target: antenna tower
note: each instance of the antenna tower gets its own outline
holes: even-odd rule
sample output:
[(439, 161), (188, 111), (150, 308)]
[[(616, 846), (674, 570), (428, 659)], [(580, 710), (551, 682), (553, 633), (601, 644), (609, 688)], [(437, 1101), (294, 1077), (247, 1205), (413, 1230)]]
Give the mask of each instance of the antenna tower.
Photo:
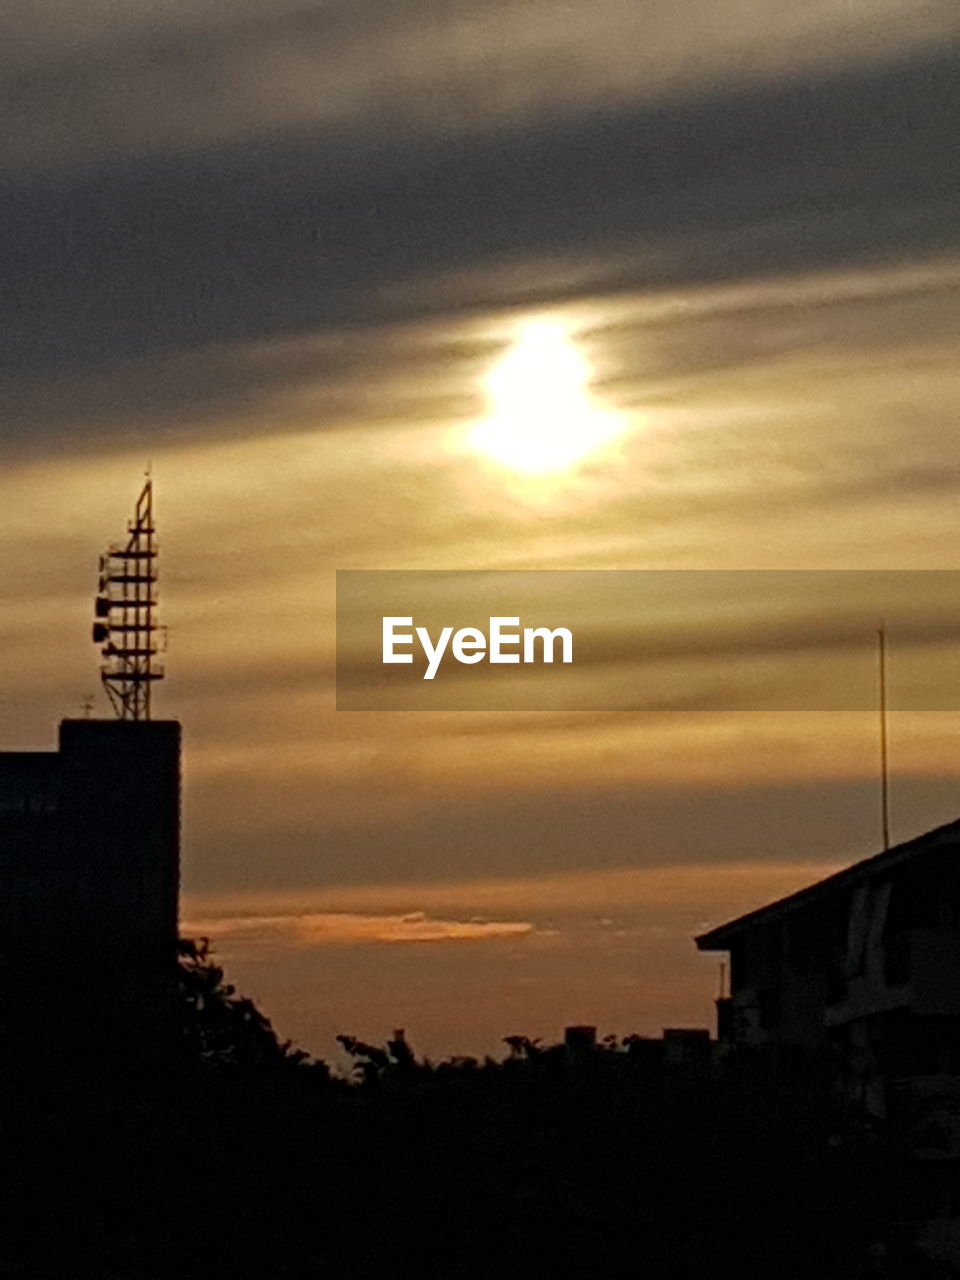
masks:
[(94, 642), (102, 646), (101, 680), (119, 719), (136, 721), (151, 719), (151, 684), (164, 676), (163, 668), (156, 662), (158, 625), (155, 621), (157, 569), (157, 543), (153, 519), (152, 480), (148, 477), (137, 500), (134, 518), (128, 525), (127, 541), (113, 544), (99, 559), (99, 587), (95, 603)]

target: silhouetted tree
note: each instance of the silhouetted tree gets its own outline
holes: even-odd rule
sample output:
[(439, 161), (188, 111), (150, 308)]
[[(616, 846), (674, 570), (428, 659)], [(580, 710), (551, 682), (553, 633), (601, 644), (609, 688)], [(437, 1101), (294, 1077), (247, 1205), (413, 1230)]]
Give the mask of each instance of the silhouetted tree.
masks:
[(316, 1065), (305, 1052), (294, 1047), (291, 1041), (278, 1038), (269, 1020), (257, 1008), (253, 1001), (238, 994), (234, 986), (226, 981), (223, 970), (212, 958), (208, 938), (197, 941), (182, 939), (179, 944), (178, 971), (178, 999), (181, 1045), (191, 1060), (208, 1065), (258, 1067)]
[(533, 1039), (522, 1035), (512, 1035), (504, 1038), (503, 1042), (509, 1047), (511, 1058), (522, 1059), (532, 1059), (542, 1052), (540, 1038)]

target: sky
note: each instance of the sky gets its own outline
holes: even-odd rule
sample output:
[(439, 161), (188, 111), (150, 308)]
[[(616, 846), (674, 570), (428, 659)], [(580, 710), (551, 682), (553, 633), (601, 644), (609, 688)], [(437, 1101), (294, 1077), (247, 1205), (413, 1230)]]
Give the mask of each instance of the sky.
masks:
[[(121, 534), (148, 462), (155, 480), (168, 672), (155, 706), (185, 725), (183, 928), (212, 937), (230, 975), (291, 1038), (323, 1057), (341, 1031), (380, 1041), (397, 1026), (430, 1055), (495, 1052), (506, 1034), (557, 1036), (573, 1021), (624, 1034), (711, 1023), (718, 959), (697, 954), (691, 936), (878, 849), (876, 715), (864, 710), (723, 712), (701, 697), (655, 711), (336, 711), (335, 571), (351, 569), (951, 570), (958, 567), (960, 14), (952, 0), (593, 0), (347, 2), (12, 0), (0, 54), (0, 280), (0, 747), (49, 748), (58, 722), (97, 689), (97, 652), (88, 639), (98, 551)], [(904, 839), (960, 813), (956, 711), (895, 712), (891, 721), (892, 834)], [(946, 709), (959, 632), (948, 599), (941, 619), (918, 631), (906, 602), (890, 612), (891, 682), (920, 671)], [(546, 332), (554, 346), (507, 404), (503, 371)], [(572, 406), (573, 458), (539, 470)], [(822, 647), (806, 657), (828, 675), (844, 657)], [(784, 654), (757, 653), (774, 680)], [(664, 678), (680, 686), (696, 665), (668, 669)]]

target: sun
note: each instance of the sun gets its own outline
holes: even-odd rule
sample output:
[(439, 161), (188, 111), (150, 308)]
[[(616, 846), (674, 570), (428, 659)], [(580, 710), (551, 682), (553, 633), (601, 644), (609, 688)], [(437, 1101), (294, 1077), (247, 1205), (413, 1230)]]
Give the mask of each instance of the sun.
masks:
[(485, 386), (491, 413), (470, 430), (470, 446), (478, 453), (518, 473), (533, 477), (567, 473), (598, 452), (623, 432), (617, 416), (595, 405), (589, 391), (591, 369), (585, 356), (559, 323), (543, 320), (527, 323), (514, 344), (488, 374)]

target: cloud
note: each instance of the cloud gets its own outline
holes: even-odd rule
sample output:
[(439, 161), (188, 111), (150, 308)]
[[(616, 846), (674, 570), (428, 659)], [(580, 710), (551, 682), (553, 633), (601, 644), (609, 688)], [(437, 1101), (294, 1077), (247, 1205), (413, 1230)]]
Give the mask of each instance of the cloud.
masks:
[[(238, 770), (211, 786), (191, 783), (188, 796), (191, 819), (185, 850), (185, 883), (194, 890), (254, 885), (264, 891), (299, 885), (312, 886), (318, 897), (333, 888), (406, 881), (409, 909), (419, 909), (419, 886), (443, 880), (503, 879), (579, 869), (587, 875), (620, 869), (662, 869), (666, 878), (684, 868), (706, 869), (726, 863), (828, 862), (878, 851), (875, 717), (841, 725), (820, 716), (793, 733), (770, 726), (759, 738), (749, 722), (737, 732), (698, 734), (695, 725), (681, 741), (666, 740), (655, 721), (582, 753), (559, 740), (533, 758), (507, 739), (488, 754), (493, 763), (474, 788), (471, 768), (487, 767), (487, 760), (459, 752), (453, 766), (434, 767), (440, 752), (422, 751), (408, 770), (392, 773), (390, 761), (357, 770), (353, 779), (281, 776)], [(956, 816), (957, 771), (947, 731), (939, 744), (940, 766), (925, 761), (925, 742), (902, 764), (893, 787), (896, 833), (904, 837)], [(504, 918), (495, 907), (469, 900), (455, 919)], [(425, 903), (423, 908), (447, 920), (445, 913)]]
[(948, 156), (960, 126), (960, 82), (955, 55), (948, 48), (911, 61), (803, 82), (730, 87), (669, 105), (623, 103), (484, 136), (477, 132), (438, 144), (412, 137), (397, 147), (389, 135), (279, 134), (268, 143), (225, 145), (190, 155), (116, 157), (70, 176), (11, 175), (0, 196), (5, 287), (0, 308), (0, 364), (41, 386), (54, 365), (61, 380), (72, 369), (189, 347), (255, 342), (347, 326), (373, 329), (387, 322), (481, 306), (576, 296), (588, 288), (633, 289), (760, 275), (941, 249), (956, 243), (955, 191)]
[(437, 942), (471, 942), (524, 937), (535, 932), (535, 925), (525, 921), (457, 920), (434, 918), (421, 910), (398, 915), (339, 912), (308, 912), (291, 914), (218, 916), (188, 919), (182, 922), (181, 931), (187, 937), (205, 937), (220, 945), (233, 948), (265, 945), (309, 949), (332, 946)]
[[(501, 927), (489, 919), (488, 913), (514, 915), (532, 913), (567, 923), (571, 917), (621, 918), (625, 912), (644, 923), (656, 923), (666, 909), (685, 916), (746, 910), (750, 901), (780, 896), (823, 877), (841, 864), (787, 861), (767, 865), (733, 861), (718, 867), (682, 866), (553, 870), (537, 875), (518, 874), (418, 884), (382, 883), (279, 890), (240, 888), (188, 893), (183, 931), (189, 936), (223, 937), (228, 931), (261, 928), (264, 921), (294, 922), (304, 919), (339, 922), (347, 932), (359, 921), (363, 929), (394, 928), (396, 924), (448, 923), (453, 915), (458, 923), (491, 928)], [(543, 926), (513, 920), (506, 927), (525, 931)], [(424, 902), (424, 909), (410, 909), (413, 901)]]
[[(201, 439), (288, 434), (317, 427), (443, 425), (472, 418), (484, 410), (479, 379), (503, 350), (503, 340), (488, 317), (461, 317), (352, 327), (261, 341), (218, 343), (90, 364), (38, 376), (34, 370), (9, 371), (0, 386), (6, 420), (17, 427), (0, 444), (7, 452), (45, 449), (50, 434), (69, 439), (74, 451), (128, 448), (138, 441), (170, 449)], [(625, 413), (686, 400), (690, 410), (706, 374), (785, 380), (804, 376), (804, 365), (817, 361), (821, 379), (842, 367), (859, 382), (858, 404), (891, 366), (891, 334), (898, 334), (901, 361), (937, 361), (939, 346), (960, 320), (960, 259), (943, 257), (864, 270), (833, 270), (679, 289), (661, 287), (629, 292), (621, 282), (613, 296), (579, 299), (567, 307), (578, 338), (596, 361), (594, 384), (598, 398)], [(948, 482), (936, 444), (924, 482)], [(913, 387), (911, 408), (916, 448), (918, 420), (931, 413)], [(882, 405), (871, 407), (872, 435), (882, 430)], [(480, 293), (491, 285), (480, 273), (475, 286)], [(941, 364), (949, 364), (953, 351), (945, 347)], [(859, 455), (857, 484), (865, 483)], [(893, 459), (882, 449), (887, 471)]]
[(240, 8), (215, 0), (165, 0), (145, 11), (95, 3), (85, 5), (82, 22), (59, 0), (14, 4), (0, 61), (4, 115), (10, 124), (0, 158), (24, 166), (70, 165), (106, 153), (195, 149), (220, 142), (308, 129), (387, 133), (401, 146), (410, 136), (445, 136), (589, 110), (616, 103), (672, 99), (711, 87), (759, 82), (829, 68), (870, 65), (940, 44), (957, 35), (956, 13), (948, 0), (859, 0), (855, 3), (826, 0), (802, 6), (767, 0), (650, 0), (640, 8), (630, 0), (596, 0), (587, 15), (579, 6), (533, 6), (520, 0), (409, 0), (401, 6), (374, 0), (251, 0)]

